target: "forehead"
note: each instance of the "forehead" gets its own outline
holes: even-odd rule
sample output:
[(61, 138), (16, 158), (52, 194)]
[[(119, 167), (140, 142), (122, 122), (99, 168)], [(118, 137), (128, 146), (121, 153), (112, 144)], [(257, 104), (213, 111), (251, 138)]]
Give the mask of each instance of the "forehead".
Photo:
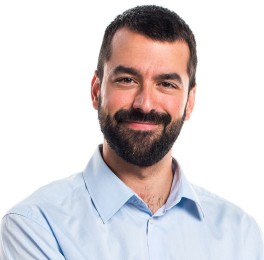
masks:
[(161, 75), (170, 74), (178, 75), (184, 85), (188, 88), (189, 83), (188, 66), (190, 53), (188, 45), (183, 41), (178, 40), (173, 42), (157, 41), (138, 33), (136, 33), (126, 28), (122, 28), (117, 31), (112, 40), (111, 53), (109, 60), (104, 63), (104, 77), (112, 76), (116, 69), (121, 66), (131, 68), (144, 79), (153, 79), (157, 78)]
[(109, 59), (106, 63), (106, 67), (113, 67), (121, 65), (135, 68), (141, 71), (149, 71), (158, 70), (164, 73), (168, 72), (187, 73), (187, 69), (190, 55), (188, 44), (183, 41), (179, 40), (172, 42), (154, 40), (141, 34), (132, 31), (127, 28), (120, 28), (115, 34), (112, 40), (111, 47), (111, 55)]

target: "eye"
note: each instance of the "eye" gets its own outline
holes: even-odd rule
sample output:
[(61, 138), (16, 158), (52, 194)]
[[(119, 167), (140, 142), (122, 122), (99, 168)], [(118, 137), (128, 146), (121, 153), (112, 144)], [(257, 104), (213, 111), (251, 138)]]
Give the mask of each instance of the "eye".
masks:
[(169, 82), (163, 82), (159, 83), (160, 86), (166, 88), (176, 89), (179, 87), (177, 85)]
[(123, 78), (119, 78), (115, 81), (118, 83), (124, 85), (130, 85), (137, 84), (137, 83), (134, 79), (127, 77), (121, 77)]

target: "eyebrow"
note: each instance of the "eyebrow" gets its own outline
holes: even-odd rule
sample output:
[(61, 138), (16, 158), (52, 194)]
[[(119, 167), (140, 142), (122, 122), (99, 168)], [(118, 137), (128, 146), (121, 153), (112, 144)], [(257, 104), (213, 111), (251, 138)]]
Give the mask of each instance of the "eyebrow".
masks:
[(111, 74), (114, 75), (121, 73), (125, 73), (139, 77), (143, 78), (142, 77), (142, 76), (139, 71), (135, 69), (130, 67), (127, 67), (120, 65), (115, 68), (114, 69)]

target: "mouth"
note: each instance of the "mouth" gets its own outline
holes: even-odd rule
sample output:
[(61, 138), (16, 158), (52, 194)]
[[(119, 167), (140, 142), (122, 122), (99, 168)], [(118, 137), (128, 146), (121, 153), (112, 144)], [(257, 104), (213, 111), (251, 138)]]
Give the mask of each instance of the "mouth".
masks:
[(134, 130), (143, 131), (152, 131), (158, 128), (159, 124), (151, 122), (143, 121), (126, 121), (122, 123), (124, 124), (124, 125), (129, 128)]

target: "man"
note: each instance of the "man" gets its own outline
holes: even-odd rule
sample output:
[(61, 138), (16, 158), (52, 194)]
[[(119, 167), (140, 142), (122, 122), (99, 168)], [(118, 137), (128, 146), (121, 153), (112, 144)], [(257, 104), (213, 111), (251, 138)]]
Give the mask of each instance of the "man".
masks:
[(172, 147), (179, 134), (185, 120), (190, 118), (194, 106), (196, 89), (195, 74), (197, 62), (195, 39), (189, 27), (177, 14), (164, 8), (153, 6), (141, 6), (128, 10), (118, 17), (107, 27), (100, 52), (97, 70), (92, 80), (91, 95), (94, 108), (98, 110), (98, 117), (105, 141), (95, 152), (84, 171), (67, 179), (55, 182), (42, 188), (8, 212), (2, 221), (0, 250), (2, 259), (112, 259), (143, 259), (160, 260), (167, 259), (194, 260), (198, 259), (223, 260), (263, 260), (263, 244), (259, 229), (254, 220), (236, 206), (188, 182), (176, 160), (172, 158)]

